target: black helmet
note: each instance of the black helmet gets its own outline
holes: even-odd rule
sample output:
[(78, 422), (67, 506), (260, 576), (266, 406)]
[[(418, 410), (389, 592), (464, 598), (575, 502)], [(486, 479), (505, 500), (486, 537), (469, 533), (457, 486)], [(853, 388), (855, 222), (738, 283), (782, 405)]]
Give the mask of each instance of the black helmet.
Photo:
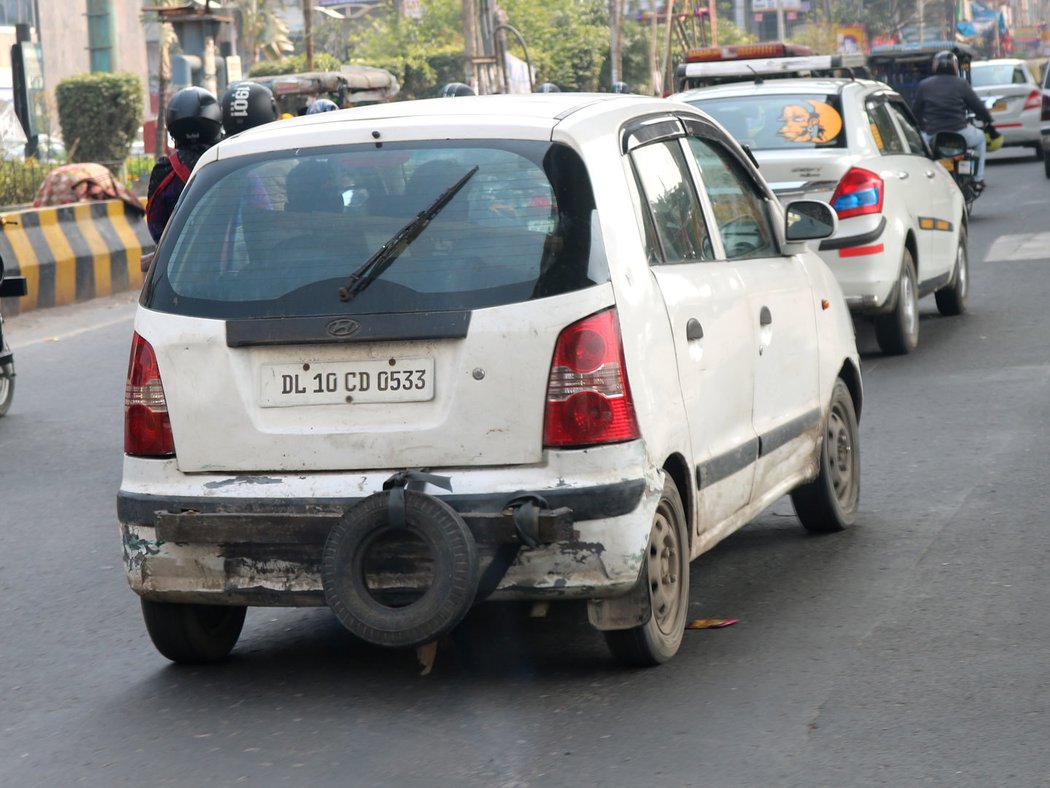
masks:
[(556, 93), (561, 92), (559, 87), (553, 83), (547, 82), (540, 85), (536, 90), (536, 92), (541, 93)]
[(611, 88), (611, 93), (626, 94), (630, 94), (631, 92), (626, 82), (621, 81), (617, 81), (612, 83)]
[(276, 102), (270, 89), (258, 83), (247, 81), (233, 83), (228, 87), (221, 100), (222, 124), (226, 134), (231, 135), (276, 120), (278, 115)]
[(209, 90), (195, 86), (182, 89), (173, 95), (168, 105), (165, 115), (165, 123), (176, 145), (211, 144), (218, 140), (221, 132), (222, 114), (217, 98)]
[(959, 62), (957, 56), (952, 52), (948, 50), (943, 50), (934, 55), (932, 63), (932, 73), (937, 74), (949, 74), (959, 76)]
[(476, 95), (475, 91), (467, 84), (460, 82), (452, 82), (444, 85), (437, 96), (442, 97), (455, 97), (472, 96)]

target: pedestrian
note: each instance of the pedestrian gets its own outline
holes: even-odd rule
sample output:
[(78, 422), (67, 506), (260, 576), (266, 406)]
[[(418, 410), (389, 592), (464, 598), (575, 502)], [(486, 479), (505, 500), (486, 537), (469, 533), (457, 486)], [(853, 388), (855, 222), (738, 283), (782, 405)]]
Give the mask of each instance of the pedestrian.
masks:
[(218, 100), (211, 92), (199, 87), (189, 87), (177, 92), (168, 104), (165, 115), (167, 129), (175, 143), (175, 149), (157, 161), (152, 171), (148, 188), (147, 211), (147, 226), (154, 241), (158, 241), (193, 169), (202, 154), (220, 139), (222, 127), (222, 116)]

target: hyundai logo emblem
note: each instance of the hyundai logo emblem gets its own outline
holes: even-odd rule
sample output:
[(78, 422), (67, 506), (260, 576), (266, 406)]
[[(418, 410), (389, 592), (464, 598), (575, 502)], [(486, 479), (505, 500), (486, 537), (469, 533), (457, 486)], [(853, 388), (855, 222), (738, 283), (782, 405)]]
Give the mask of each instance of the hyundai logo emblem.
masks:
[(350, 337), (357, 333), (360, 329), (360, 323), (350, 318), (333, 320), (327, 324), (326, 330), (329, 335), (336, 337)]

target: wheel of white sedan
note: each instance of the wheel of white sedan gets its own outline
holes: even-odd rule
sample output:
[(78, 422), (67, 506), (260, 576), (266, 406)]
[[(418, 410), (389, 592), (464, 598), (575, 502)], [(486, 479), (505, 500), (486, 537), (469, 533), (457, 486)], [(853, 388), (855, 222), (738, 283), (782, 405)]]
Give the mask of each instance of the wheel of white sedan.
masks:
[(836, 380), (829, 406), (821, 450), (819, 475), (814, 481), (793, 491), (791, 495), (793, 504), (800, 521), (807, 530), (814, 533), (827, 533), (840, 531), (854, 523), (858, 507), (860, 490), (860, 455), (858, 422), (852, 396), (842, 378)]
[(13, 398), (15, 382), (14, 377), (14, 364), (13, 362), (0, 366), (0, 418), (8, 412)]
[(955, 265), (951, 281), (948, 285), (935, 293), (936, 304), (940, 313), (946, 316), (954, 316), (963, 314), (966, 310), (969, 288), (969, 272), (966, 227), (961, 227)]
[(901, 355), (909, 353), (917, 347), (919, 331), (919, 315), (917, 277), (911, 251), (905, 248), (898, 281), (896, 305), (891, 313), (877, 317), (875, 321), (876, 337), (879, 345), (883, 352), (890, 355)]
[(653, 521), (642, 575), (647, 579), (652, 613), (646, 624), (624, 630), (612, 630), (604, 632), (607, 643), (614, 656), (625, 664), (633, 666), (654, 666), (665, 662), (675, 655), (680, 647), (684, 632), (689, 602), (689, 549), (687, 520), (679, 492), (674, 482), (667, 477)]

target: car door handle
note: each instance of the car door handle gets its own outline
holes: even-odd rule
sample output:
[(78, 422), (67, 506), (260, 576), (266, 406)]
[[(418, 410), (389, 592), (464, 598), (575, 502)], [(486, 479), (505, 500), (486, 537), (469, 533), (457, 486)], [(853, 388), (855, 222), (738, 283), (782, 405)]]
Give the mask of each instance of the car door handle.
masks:
[(759, 320), (760, 326), (766, 326), (771, 325), (773, 321), (771, 313), (768, 307), (763, 306), (760, 311), (760, 318)]
[(900, 180), (907, 180), (909, 177), (909, 173), (908, 173), (904, 171), (900, 171), (896, 174)]
[(687, 323), (686, 330), (686, 337), (689, 341), (702, 339), (704, 334), (700, 322), (694, 318), (690, 318)]

